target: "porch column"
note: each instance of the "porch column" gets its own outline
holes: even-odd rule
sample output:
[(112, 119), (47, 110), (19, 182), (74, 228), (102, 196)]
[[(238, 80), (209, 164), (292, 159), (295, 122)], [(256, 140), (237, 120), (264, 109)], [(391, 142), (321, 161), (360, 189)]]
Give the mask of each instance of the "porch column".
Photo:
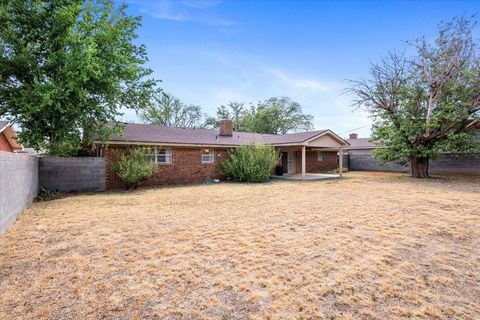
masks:
[(306, 145), (302, 146), (302, 178), (304, 179), (306, 176)]
[(339, 174), (341, 178), (343, 174), (343, 149), (341, 148), (339, 148)]

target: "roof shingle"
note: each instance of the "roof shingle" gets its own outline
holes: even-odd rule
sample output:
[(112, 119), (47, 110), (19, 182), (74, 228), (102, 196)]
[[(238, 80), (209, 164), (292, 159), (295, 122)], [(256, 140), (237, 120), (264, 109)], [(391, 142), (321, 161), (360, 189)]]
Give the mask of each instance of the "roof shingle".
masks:
[(221, 136), (219, 130), (214, 129), (194, 128), (185, 128), (155, 125), (130, 123), (122, 123), (124, 130), (122, 135), (114, 135), (110, 140), (116, 142), (156, 143), (207, 145), (236, 146), (243, 144), (257, 142), (271, 144), (283, 144), (300, 143), (328, 130), (320, 130), (280, 135), (265, 134), (234, 131), (232, 136)]

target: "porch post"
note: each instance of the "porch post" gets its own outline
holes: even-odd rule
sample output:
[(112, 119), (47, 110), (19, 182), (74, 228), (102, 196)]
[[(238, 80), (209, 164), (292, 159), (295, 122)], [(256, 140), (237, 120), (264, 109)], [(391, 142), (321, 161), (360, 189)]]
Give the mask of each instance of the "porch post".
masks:
[(341, 178), (343, 174), (343, 149), (341, 148), (339, 148), (339, 174)]
[(306, 175), (306, 147), (304, 144), (302, 147), (302, 178), (305, 179)]

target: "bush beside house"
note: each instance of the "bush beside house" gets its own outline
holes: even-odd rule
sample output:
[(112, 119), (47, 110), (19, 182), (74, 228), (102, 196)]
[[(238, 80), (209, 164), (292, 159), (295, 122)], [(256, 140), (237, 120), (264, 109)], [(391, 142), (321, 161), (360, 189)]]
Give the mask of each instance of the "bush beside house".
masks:
[(124, 182), (127, 189), (131, 188), (135, 188), (142, 182), (152, 177), (157, 173), (158, 169), (157, 164), (149, 159), (145, 155), (145, 151), (141, 148), (132, 148), (125, 153), (121, 156), (120, 160), (113, 164), (113, 169), (123, 182)]
[(254, 182), (263, 182), (267, 181), (278, 162), (278, 154), (272, 146), (257, 144), (251, 144), (247, 145), (242, 145), (239, 147), (230, 151), (228, 159), (222, 162), (223, 174), (227, 177), (237, 181)]

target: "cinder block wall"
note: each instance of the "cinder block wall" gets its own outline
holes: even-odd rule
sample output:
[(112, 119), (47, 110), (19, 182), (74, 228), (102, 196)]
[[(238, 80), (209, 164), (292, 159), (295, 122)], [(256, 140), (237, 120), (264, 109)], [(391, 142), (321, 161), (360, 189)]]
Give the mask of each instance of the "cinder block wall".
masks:
[[(429, 170), (430, 174), (452, 174), (473, 175), (480, 176), (480, 154), (467, 154), (455, 156), (446, 154), (437, 159), (430, 161)], [(373, 157), (372, 150), (349, 150), (349, 170), (370, 171), (401, 172), (410, 172), (410, 167), (405, 167), (395, 164), (387, 164), (381, 165), (377, 159)]]
[(33, 200), (36, 197), (38, 189), (38, 157), (25, 154), (19, 154), (0, 151), (0, 235), (4, 233), (13, 223), (20, 214)]
[(40, 186), (51, 189), (56, 189), (63, 193), (78, 192), (105, 191), (105, 159), (100, 157), (41, 157), (39, 164), (39, 176)]

